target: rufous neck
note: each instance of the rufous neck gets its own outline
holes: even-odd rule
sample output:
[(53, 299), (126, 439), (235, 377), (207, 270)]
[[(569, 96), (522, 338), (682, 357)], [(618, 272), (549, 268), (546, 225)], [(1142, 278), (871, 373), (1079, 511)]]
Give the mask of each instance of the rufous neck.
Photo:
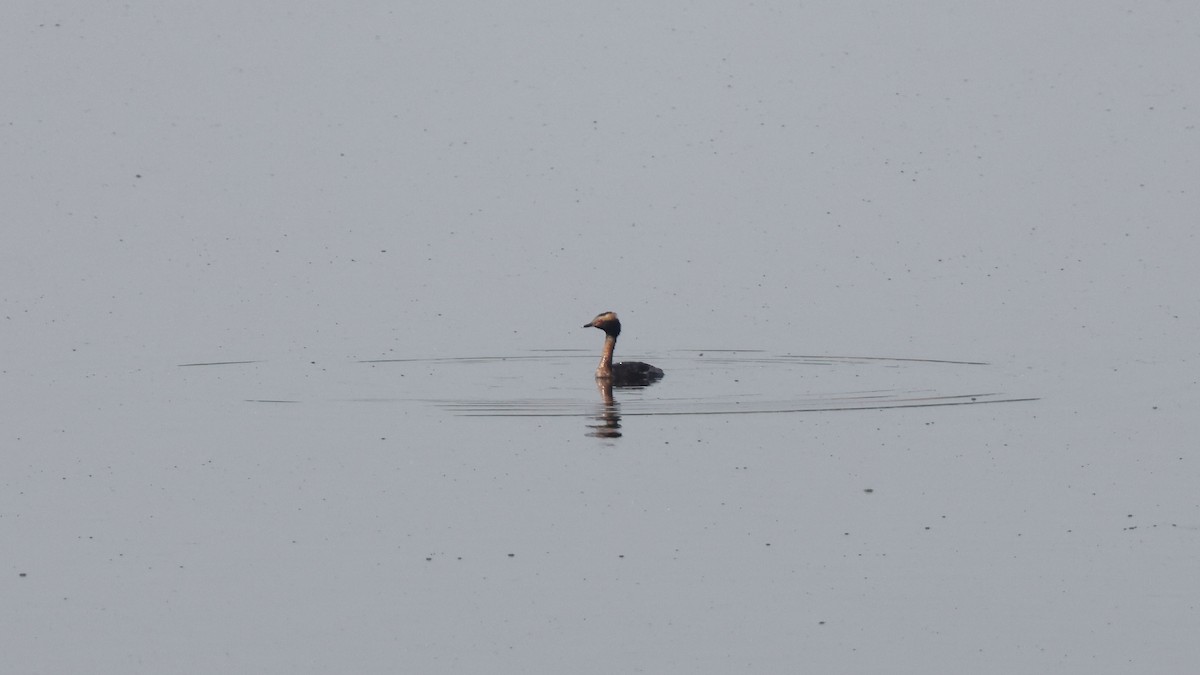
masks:
[(617, 337), (610, 334), (606, 336), (597, 372), (597, 375), (607, 375), (611, 373), (612, 361)]

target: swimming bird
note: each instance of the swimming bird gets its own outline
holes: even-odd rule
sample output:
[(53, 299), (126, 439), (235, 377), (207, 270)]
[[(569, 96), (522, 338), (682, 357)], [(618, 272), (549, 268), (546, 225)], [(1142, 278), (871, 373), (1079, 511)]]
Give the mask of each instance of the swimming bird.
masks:
[(609, 381), (615, 386), (630, 386), (647, 385), (663, 377), (664, 371), (652, 365), (642, 362), (626, 362), (612, 363), (617, 338), (621, 331), (621, 324), (615, 312), (608, 311), (598, 315), (582, 327), (593, 327), (603, 330), (606, 336), (598, 368), (596, 369), (595, 376), (598, 380)]

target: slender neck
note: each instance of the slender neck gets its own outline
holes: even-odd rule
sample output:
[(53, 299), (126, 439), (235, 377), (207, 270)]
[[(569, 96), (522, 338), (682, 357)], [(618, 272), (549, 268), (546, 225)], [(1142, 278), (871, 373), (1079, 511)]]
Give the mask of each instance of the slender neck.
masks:
[(607, 377), (611, 376), (612, 368), (612, 359), (617, 339), (617, 335), (607, 334), (599, 363), (596, 373), (597, 377)]

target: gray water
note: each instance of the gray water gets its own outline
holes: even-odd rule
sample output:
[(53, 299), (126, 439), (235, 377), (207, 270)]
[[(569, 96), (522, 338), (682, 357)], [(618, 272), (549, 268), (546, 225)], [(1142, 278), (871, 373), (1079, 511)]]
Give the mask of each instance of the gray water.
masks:
[[(0, 361), (0, 670), (15, 673), (326, 673), (459, 672), (1192, 673), (1200, 659), (1197, 340), (1198, 82), (1200, 8), (1184, 3), (1007, 3), (1002, 6), (682, 3), (457, 7), (438, 3), (213, 3), (190, 7), (16, 2), (0, 23), (4, 200)], [(606, 391), (592, 379), (602, 334), (578, 326), (605, 309), (622, 315), (618, 357), (654, 362), (667, 376), (650, 387)]]

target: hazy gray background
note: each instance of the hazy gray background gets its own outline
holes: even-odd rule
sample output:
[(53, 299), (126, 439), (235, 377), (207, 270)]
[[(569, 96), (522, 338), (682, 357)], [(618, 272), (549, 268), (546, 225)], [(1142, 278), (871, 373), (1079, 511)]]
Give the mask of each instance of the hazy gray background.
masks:
[[(1179, 2), (931, 3), (211, 3), (185, 4), (10, 1), (0, 23), (3, 245), (0, 249), (0, 542), (0, 662), (9, 673), (114, 672), (1192, 672), (1200, 659), (1200, 517), (1196, 364), (1200, 5)], [(457, 418), (422, 398), (502, 398), (515, 390), (594, 400), (591, 360), (534, 362), (524, 371), (407, 369), (358, 360), (526, 354), (528, 349), (598, 349), (599, 334), (577, 328), (606, 308), (622, 313), (626, 354), (663, 355), (678, 349), (738, 349), (988, 361), (979, 381), (1041, 402), (956, 409), (812, 415), (628, 418), (619, 441), (589, 439), (581, 419)], [(639, 396), (720, 395), (725, 385), (690, 369)], [(862, 390), (920, 372), (864, 371)], [(257, 360), (241, 367), (179, 368), (180, 363)]]

